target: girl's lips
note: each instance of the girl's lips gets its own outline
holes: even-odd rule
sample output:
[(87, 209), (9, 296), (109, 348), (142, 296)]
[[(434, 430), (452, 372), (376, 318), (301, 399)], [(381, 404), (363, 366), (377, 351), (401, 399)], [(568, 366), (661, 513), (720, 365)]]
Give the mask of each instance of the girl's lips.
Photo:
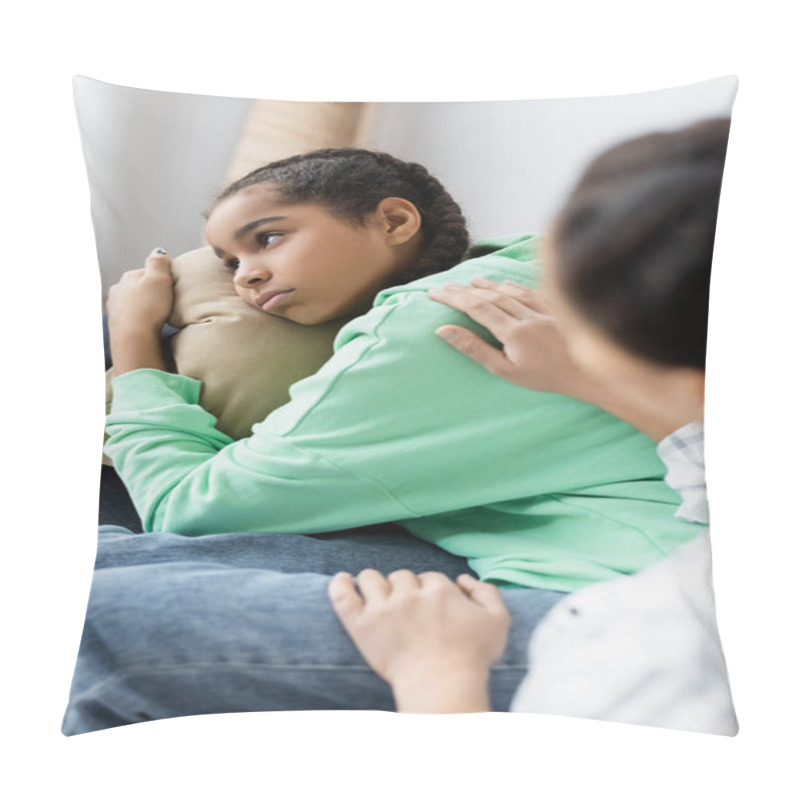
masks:
[(271, 310), (281, 303), (284, 298), (294, 290), (291, 289), (274, 293), (269, 293), (261, 296), (256, 299), (256, 303), (262, 311), (267, 312)]

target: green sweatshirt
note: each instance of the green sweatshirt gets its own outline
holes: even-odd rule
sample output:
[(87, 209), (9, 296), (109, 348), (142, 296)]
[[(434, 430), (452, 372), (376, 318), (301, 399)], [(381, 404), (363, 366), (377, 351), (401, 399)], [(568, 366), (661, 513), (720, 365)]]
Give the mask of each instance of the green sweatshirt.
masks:
[(251, 437), (236, 442), (215, 428), (215, 418), (198, 405), (200, 383), (195, 379), (150, 369), (135, 370), (116, 378), (106, 448), (130, 493), (147, 531), (161, 530), (192, 536), (224, 532), (315, 533), (395, 520), (418, 537), (466, 558), (482, 579), (497, 583), (570, 591), (647, 567), (697, 535), (697, 527), (674, 517), (680, 498), (662, 480), (665, 470), (652, 442), (634, 428), (593, 406), (561, 395), (528, 391), (493, 376), (433, 335), (439, 325), (455, 322), (491, 338), (486, 330), (459, 312), (429, 299), (426, 290), (452, 282), (468, 283), (473, 276), (538, 284), (537, 237), (515, 236), (482, 243), (480, 254), (447, 271), (380, 292), (371, 311), (345, 325), (335, 341), (333, 357), (315, 374), (291, 387), (291, 401), (254, 426)]

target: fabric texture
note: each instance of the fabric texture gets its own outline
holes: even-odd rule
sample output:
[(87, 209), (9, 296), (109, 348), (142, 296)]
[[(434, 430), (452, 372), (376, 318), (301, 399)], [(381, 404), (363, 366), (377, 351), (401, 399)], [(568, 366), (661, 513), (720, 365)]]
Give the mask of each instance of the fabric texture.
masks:
[[(100, 530), (97, 557), (83, 634), (62, 731), (70, 736), (136, 722), (188, 715), (250, 711), (321, 709), (395, 710), (390, 687), (368, 667), (337, 619), (326, 594), (330, 575), (343, 568), (355, 573), (368, 566), (386, 573), (402, 568), (441, 571), (453, 577), (467, 570), (464, 561), (390, 527), (317, 538), (293, 535), (223, 534), (194, 539), (165, 533), (136, 534), (109, 525)], [(495, 710), (506, 710), (527, 668), (526, 646), (535, 625), (564, 593), (532, 589), (507, 589), (502, 592), (514, 620), (505, 654), (491, 672), (490, 697)]]
[(702, 423), (692, 422), (671, 434), (658, 444), (657, 452), (668, 468), (665, 480), (667, 484), (680, 493), (682, 501), (676, 515), (687, 520), (707, 525), (710, 521), (705, 475), (704, 430)]
[(732, 736), (739, 732), (717, 625), (712, 583), (710, 538), (704, 526), (708, 521), (704, 465), (703, 425), (693, 422), (660, 442), (658, 449), (668, 467), (667, 482), (680, 488), (684, 501), (677, 513), (697, 523), (697, 539), (682, 546), (669, 558), (639, 574), (587, 588), (559, 602), (532, 637), (529, 653), (531, 668), (514, 699), (510, 710), (555, 714), (657, 726)]
[(639, 570), (658, 561), (695, 535), (694, 526), (673, 516), (679, 497), (663, 481), (664, 467), (649, 439), (622, 421), (590, 405), (560, 395), (530, 392), (495, 378), (433, 335), (435, 328), (451, 322), (483, 330), (464, 315), (427, 298), (426, 289), (478, 275), (527, 283), (538, 280), (537, 237), (521, 235), (483, 243), (474, 257), (448, 271), (380, 292), (371, 311), (344, 326), (335, 340), (335, 355), (314, 375), (292, 386), (291, 400), (254, 427), (252, 437), (236, 442), (216, 428), (216, 419), (198, 405), (200, 381), (155, 370), (136, 370), (116, 378), (106, 448), (124, 481), (146, 529), (193, 535), (230, 532), (316, 533), (396, 520), (413, 534), (465, 558), (482, 579), (507, 584), (568, 591)]

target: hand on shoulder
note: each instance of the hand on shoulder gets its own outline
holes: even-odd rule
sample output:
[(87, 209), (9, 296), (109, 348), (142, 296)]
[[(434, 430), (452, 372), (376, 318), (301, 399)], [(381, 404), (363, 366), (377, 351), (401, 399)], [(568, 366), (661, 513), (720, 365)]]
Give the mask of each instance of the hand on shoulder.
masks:
[(431, 298), (465, 313), (490, 331), (501, 344), (503, 349), (495, 348), (473, 332), (459, 326), (449, 325), (437, 329), (436, 334), (454, 348), (499, 377), (527, 389), (580, 396), (585, 378), (569, 353), (564, 336), (557, 321), (550, 313), (550, 306), (541, 293), (510, 281), (499, 283), (482, 278), (473, 278), (471, 286), (452, 284), (428, 292)]

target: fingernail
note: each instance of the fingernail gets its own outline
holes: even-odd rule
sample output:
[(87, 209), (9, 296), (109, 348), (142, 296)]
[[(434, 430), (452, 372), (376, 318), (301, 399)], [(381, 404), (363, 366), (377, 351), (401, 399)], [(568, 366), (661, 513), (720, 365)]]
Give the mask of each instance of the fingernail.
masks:
[(450, 329), (437, 329), (435, 332), (438, 337), (448, 342), (455, 342), (458, 337), (457, 333)]
[(151, 255), (160, 255), (165, 254), (168, 252), (166, 250), (160, 247), (156, 247), (151, 253)]

